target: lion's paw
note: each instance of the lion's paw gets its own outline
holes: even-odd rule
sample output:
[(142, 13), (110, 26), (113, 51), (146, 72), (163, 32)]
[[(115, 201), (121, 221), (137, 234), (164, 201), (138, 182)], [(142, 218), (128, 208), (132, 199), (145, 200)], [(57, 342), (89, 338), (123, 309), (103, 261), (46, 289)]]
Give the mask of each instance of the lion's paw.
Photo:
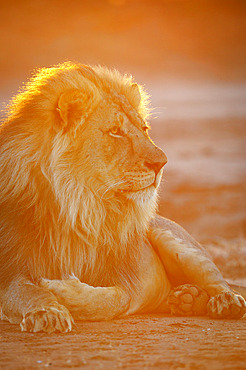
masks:
[(171, 312), (173, 315), (184, 316), (201, 316), (206, 314), (207, 310), (207, 304), (209, 300), (209, 296), (207, 292), (201, 288), (195, 285), (186, 284), (177, 287), (172, 290), (168, 298), (168, 303), (170, 307)]
[(22, 331), (33, 332), (44, 332), (51, 333), (57, 331), (64, 333), (71, 331), (72, 327), (73, 319), (68, 310), (63, 306), (58, 304), (55, 306), (50, 306), (28, 312), (24, 317), (20, 325)]
[(232, 292), (224, 292), (214, 296), (216, 297), (211, 297), (208, 303), (207, 307), (208, 313), (210, 317), (219, 319), (220, 318), (237, 319), (243, 317), (246, 312), (246, 303), (243, 297)]

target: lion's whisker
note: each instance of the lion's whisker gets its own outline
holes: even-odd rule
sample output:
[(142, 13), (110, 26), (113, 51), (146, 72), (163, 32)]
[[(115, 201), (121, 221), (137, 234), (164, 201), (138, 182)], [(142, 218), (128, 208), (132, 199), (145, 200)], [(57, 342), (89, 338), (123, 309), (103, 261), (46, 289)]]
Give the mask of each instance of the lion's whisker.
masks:
[(126, 183), (126, 180), (121, 179), (119, 180), (114, 182), (110, 184), (109, 185), (103, 193), (102, 195), (102, 199), (105, 195), (105, 194), (109, 192), (110, 190), (118, 185), (120, 185)]

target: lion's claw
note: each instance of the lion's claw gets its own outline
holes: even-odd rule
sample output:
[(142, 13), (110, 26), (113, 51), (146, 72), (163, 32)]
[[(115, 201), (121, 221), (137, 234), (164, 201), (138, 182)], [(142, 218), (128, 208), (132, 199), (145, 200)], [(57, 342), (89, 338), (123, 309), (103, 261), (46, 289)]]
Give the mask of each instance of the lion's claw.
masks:
[(246, 312), (246, 303), (243, 297), (232, 292), (223, 292), (213, 297), (211, 297), (208, 303), (207, 307), (208, 313), (210, 317), (219, 319), (220, 318), (237, 319), (243, 317)]
[(33, 332), (44, 332), (51, 333), (56, 331), (63, 332), (68, 332), (72, 330), (73, 319), (69, 312), (63, 305), (58, 305), (53, 307), (46, 307), (28, 312), (23, 319), (20, 325), (22, 331)]
[(207, 308), (207, 304), (209, 300), (209, 296), (206, 291), (199, 287), (195, 285), (186, 284), (179, 286), (172, 290), (170, 294), (168, 299), (168, 303), (170, 307), (171, 312), (173, 315), (184, 316), (201, 316), (206, 314)]

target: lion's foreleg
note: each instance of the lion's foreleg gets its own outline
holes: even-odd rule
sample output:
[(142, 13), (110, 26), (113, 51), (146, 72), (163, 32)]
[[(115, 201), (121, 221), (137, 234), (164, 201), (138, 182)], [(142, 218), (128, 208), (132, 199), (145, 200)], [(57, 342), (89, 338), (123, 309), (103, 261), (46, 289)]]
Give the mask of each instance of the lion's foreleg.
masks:
[(182, 227), (171, 221), (158, 216), (157, 221), (152, 226), (149, 232), (149, 238), (152, 245), (160, 257), (168, 274), (178, 281), (179, 283), (191, 283), (196, 284), (207, 291), (211, 297), (212, 296), (227, 291), (231, 291), (230, 287), (223, 278), (220, 272), (209, 256), (205, 249), (188, 234)]
[(3, 291), (1, 299), (1, 305), (3, 318), (8, 320), (12, 323), (20, 324), (22, 332), (23, 331), (37, 332), (42, 331), (50, 333), (55, 331), (66, 332), (71, 330), (73, 320), (67, 308), (58, 303), (57, 299), (49, 290), (35, 285), (30, 281), (22, 277), (21, 277), (9, 283), (11, 284)]
[[(178, 225), (169, 220), (158, 217), (153, 223), (149, 231), (149, 238), (152, 245), (160, 257), (168, 275), (174, 278), (176, 274), (180, 284), (190, 283), (199, 287), (205, 290), (211, 298), (208, 303), (207, 310), (210, 316), (216, 318), (240, 318), (246, 313), (246, 303), (242, 296), (236, 294), (229, 286), (218, 269), (202, 246), (198, 243), (184, 230)], [(182, 292), (182, 286), (180, 290), (176, 292), (176, 299)], [(190, 293), (189, 297), (182, 297), (189, 300), (194, 300)]]
[(67, 307), (72, 314), (74, 319), (94, 321), (107, 320), (111, 319), (120, 315), (127, 311), (130, 302), (130, 298), (120, 287), (93, 287), (81, 282), (76, 277), (70, 277), (72, 278), (61, 280), (54, 280), (42, 279), (40, 285), (50, 290), (57, 298), (59, 303), (60, 303)]

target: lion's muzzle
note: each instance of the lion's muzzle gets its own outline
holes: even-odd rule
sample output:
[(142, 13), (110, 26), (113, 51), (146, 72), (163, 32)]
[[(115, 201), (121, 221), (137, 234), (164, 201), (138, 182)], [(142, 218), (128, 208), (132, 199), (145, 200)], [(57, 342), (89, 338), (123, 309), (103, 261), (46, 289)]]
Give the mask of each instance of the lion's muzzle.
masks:
[(164, 166), (167, 162), (167, 158), (165, 154), (159, 147), (155, 146), (154, 145), (154, 149), (147, 153), (148, 155), (145, 161), (144, 160), (144, 165), (149, 169), (154, 171), (156, 176), (157, 176), (160, 171)]

